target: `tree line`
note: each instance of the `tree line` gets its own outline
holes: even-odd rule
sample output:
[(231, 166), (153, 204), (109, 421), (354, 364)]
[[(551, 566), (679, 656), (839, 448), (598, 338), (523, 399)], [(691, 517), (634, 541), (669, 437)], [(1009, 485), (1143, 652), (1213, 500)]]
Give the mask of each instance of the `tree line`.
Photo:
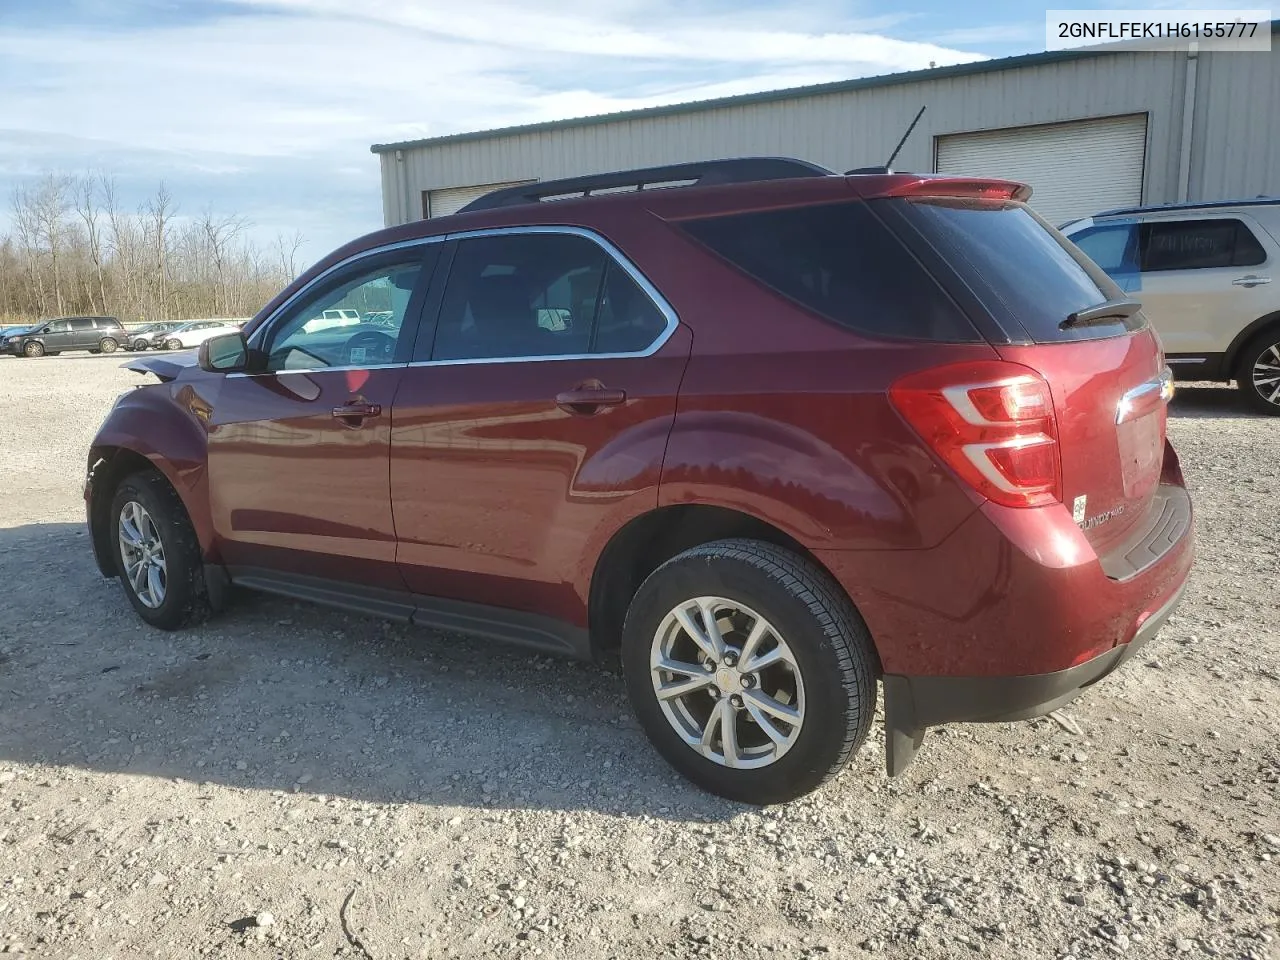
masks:
[(0, 235), (0, 320), (19, 322), (76, 314), (112, 315), (129, 322), (251, 316), (298, 274), (302, 234), (280, 235), (270, 248), (254, 242), (247, 235), (251, 222), (241, 215), (214, 213), (210, 208), (195, 216), (182, 216), (178, 202), (163, 185), (135, 209), (125, 209), (112, 176), (92, 173), (77, 177), (49, 174), (32, 184), (16, 187), (10, 198), (11, 232)]

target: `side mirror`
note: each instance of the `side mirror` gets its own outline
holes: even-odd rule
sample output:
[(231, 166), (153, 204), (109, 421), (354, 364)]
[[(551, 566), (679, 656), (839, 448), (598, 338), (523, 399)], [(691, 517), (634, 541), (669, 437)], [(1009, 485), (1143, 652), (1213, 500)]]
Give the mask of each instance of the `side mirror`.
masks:
[(245, 371), (247, 364), (247, 343), (242, 333), (228, 333), (209, 338), (200, 344), (198, 350), (198, 365), (202, 370), (215, 373), (228, 373)]
[(44, 327), (39, 332), (40, 335), (49, 335), (52, 331), (52, 327)]

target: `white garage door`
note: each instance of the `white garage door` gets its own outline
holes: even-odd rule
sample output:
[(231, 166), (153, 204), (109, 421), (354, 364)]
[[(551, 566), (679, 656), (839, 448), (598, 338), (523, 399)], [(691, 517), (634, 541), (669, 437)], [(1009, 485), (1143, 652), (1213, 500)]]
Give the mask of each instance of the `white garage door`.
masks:
[(472, 201), (493, 191), (532, 182), (532, 180), (520, 180), (522, 181), (504, 182), (432, 190), (426, 192), (425, 212), (427, 217), (434, 218), (455, 213)]
[(1146, 132), (1146, 115), (1137, 115), (944, 136), (937, 139), (937, 171), (941, 173), (1008, 178), (1030, 184), (1034, 190), (1030, 205), (1055, 225), (1110, 208), (1141, 203)]

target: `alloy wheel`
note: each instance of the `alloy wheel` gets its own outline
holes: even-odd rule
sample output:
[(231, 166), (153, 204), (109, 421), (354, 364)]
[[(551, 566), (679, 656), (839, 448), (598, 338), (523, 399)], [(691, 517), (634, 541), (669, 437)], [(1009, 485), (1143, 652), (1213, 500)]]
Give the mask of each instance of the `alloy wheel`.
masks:
[(1280, 406), (1280, 343), (1274, 343), (1262, 351), (1255, 361), (1251, 373), (1252, 384), (1258, 395), (1271, 404)]
[(650, 662), (651, 683), (662, 713), (681, 739), (692, 749), (714, 763), (734, 769), (756, 769), (777, 762), (796, 742), (804, 721), (805, 701), (803, 680), (793, 652), (779, 632), (764, 617), (739, 602), (717, 597), (697, 597), (679, 604), (663, 618), (652, 640)]
[(167, 590), (167, 569), (164, 548), (157, 528), (150, 514), (139, 502), (130, 500), (123, 505), (119, 518), (119, 548), (123, 572), (138, 600), (146, 607), (154, 609), (163, 605)]

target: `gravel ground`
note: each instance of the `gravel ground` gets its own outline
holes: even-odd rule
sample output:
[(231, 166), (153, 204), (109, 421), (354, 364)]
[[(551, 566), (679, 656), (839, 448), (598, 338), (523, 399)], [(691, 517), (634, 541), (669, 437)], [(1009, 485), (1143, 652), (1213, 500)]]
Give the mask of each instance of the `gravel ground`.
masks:
[(275, 599), (249, 597), (207, 627), (168, 636), (141, 626), (118, 586), (95, 573), (82, 523), (80, 484), (86, 445), (115, 395), (141, 379), (111, 358), (0, 359), (0, 952), (66, 958), (214, 956), (481, 957), (858, 957), (1277, 957), (1280, 914), (1280, 646), (1277, 422), (1244, 415), (1226, 388), (1188, 388), (1175, 401), (1171, 428), (1199, 508), (1199, 562), (1186, 599), (1157, 642), (1055, 720), (932, 731), (917, 762), (896, 782), (885, 779), (879, 725), (842, 778), (816, 795), (788, 806), (755, 811), (707, 796), (686, 785), (661, 762), (631, 719), (616, 666), (567, 663)]

